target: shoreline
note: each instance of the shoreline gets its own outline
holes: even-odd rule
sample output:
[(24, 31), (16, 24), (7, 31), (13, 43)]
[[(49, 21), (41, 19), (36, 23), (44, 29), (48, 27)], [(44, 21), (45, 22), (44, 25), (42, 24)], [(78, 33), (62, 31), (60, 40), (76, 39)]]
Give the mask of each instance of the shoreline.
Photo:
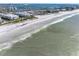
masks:
[[(76, 10), (72, 11), (67, 11), (54, 14), (43, 15), (35, 16), (39, 18), (37, 19), (30, 20), (30, 19), (22, 22), (13, 24), (9, 24), (1, 25), (0, 28), (0, 33), (6, 32), (12, 30), (14, 30), (16, 27), (16, 29), (21, 27), (25, 25), (29, 25), (28, 26), (33, 23), (43, 21), (47, 21), (45, 20), (51, 19), (55, 17), (59, 17), (63, 15), (73, 13), (79, 11), (79, 10)], [(60, 15), (59, 16), (59, 14), (60, 14)], [(43, 20), (42, 21), (42, 19), (43, 19)]]
[[(32, 31), (33, 32), (27, 33), (27, 37), (26, 34), (22, 35), (20, 37), (18, 37), (19, 38), (19, 40), (13, 40), (14, 41), (7, 42), (3, 44), (0, 43), (0, 46), (2, 46), (2, 47), (0, 47), (0, 51), (4, 50), (4, 49), (12, 47), (12, 46), (14, 43), (22, 41), (22, 40), (25, 40), (25, 38), (27, 38), (30, 37), (32, 34), (39, 32), (41, 29), (45, 28), (53, 24), (59, 23), (58, 22), (64, 21), (66, 19), (76, 15), (79, 14), (79, 13), (76, 14), (76, 13), (69, 16), (65, 16), (65, 17), (59, 19), (59, 20), (54, 21), (53, 22), (49, 24), (49, 23), (47, 25), (42, 26), (41, 28), (39, 28), (34, 31)], [(42, 20), (42, 21), (38, 21), (39, 19), (38, 20), (34, 20), (34, 22), (31, 23), (31, 24), (28, 24), (21, 27), (21, 28), (17, 28), (12, 31), (11, 31), (12, 33), (15, 31), (16, 32), (16, 30), (19, 30), (27, 26), (30, 26), (30, 25), (35, 24), (35, 21), (36, 21), (37, 24), (38, 22), (43, 22), (52, 18), (52, 17), (51, 17), (52, 15), (51, 15), (50, 18), (45, 18), (45, 20)], [(6, 36), (7, 32), (3, 33), (3, 35), (5, 34)], [(1, 38), (1, 35), (0, 35), (0, 38)], [(9, 34), (11, 34), (10, 32)], [(0, 41), (2, 40), (0, 39)], [(17, 34), (18, 32), (16, 33)], [(58, 15), (59, 16), (59, 15)], [(48, 17), (49, 17), (49, 16)], [(57, 17), (57, 16), (56, 16)], [(6, 34), (5, 33), (6, 33)], [(4, 42), (5, 42), (5, 41)]]

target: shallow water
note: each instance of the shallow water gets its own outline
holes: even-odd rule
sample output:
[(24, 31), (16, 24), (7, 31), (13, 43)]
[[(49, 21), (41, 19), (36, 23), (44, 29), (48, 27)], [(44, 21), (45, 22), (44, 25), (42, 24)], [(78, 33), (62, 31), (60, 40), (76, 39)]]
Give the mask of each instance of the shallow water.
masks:
[(38, 56), (53, 56), (51, 55), (55, 56), (59, 56), (64, 55), (64, 56), (66, 55), (70, 56), (71, 55), (79, 55), (79, 25), (78, 27), (79, 23), (79, 15), (75, 15), (77, 16), (74, 16), (65, 20), (65, 21), (52, 25), (45, 29), (44, 29), (37, 33), (32, 35), (32, 36), (25, 40), (21, 42), (19, 42), (13, 45), (13, 47), (9, 49), (5, 50), (0, 53), (0, 55), (8, 55), (21, 56), (19, 55), (24, 56), (28, 56), (26, 55), (31, 56), (35, 56), (33, 55)]

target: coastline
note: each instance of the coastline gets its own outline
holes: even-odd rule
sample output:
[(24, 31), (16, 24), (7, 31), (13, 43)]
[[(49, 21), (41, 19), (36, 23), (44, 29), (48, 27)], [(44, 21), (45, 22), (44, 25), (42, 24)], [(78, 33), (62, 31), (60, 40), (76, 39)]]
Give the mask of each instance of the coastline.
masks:
[[(77, 11), (67, 12), (68, 13), (64, 12), (62, 13), (62, 15), (60, 15), (58, 14), (58, 16), (55, 16), (55, 17), (59, 17), (62, 16), (64, 14), (65, 15), (65, 14), (69, 14), (69, 13), (75, 13), (75, 14), (69, 15), (64, 17), (58, 20), (51, 22), (50, 24), (48, 24), (42, 28), (41, 26), (41, 29), (38, 29), (38, 30), (32, 31), (33, 32), (27, 33), (27, 37), (26, 37), (26, 34), (22, 35), (21, 37), (19, 37), (20, 39), (19, 40), (15, 40), (11, 42), (7, 42), (3, 44), (3, 46), (2, 46), (2, 44), (0, 43), (0, 46), (2, 46), (2, 47), (0, 47), (0, 51), (7, 48), (10, 48), (12, 45), (11, 44), (16, 43), (16, 42), (19, 42), (20, 40), (24, 40), (25, 38), (30, 37), (34, 33), (38, 32), (39, 31), (44, 28), (46, 28), (48, 26), (52, 24), (54, 24), (60, 22), (70, 17), (75, 16)], [(11, 28), (8, 28), (9, 30), (5, 30), (5, 29), (7, 29), (7, 27), (6, 28), (3, 26), (5, 28), (4, 30), (6, 31), (4, 33), (0, 31), (2, 33), (0, 34), (0, 41), (1, 41), (2, 36), (5, 36), (8, 33), (8, 34), (11, 34), (11, 33), (8, 33), (8, 31), (12, 32), (13, 34), (14, 32), (18, 31), (16, 34), (21, 31), (20, 29), (24, 28), (25, 29), (24, 27), (27, 27), (33, 24), (35, 24), (35, 23), (43, 22), (53, 18), (54, 17), (54, 14), (51, 15), (48, 15), (42, 18), (41, 18), (41, 16), (39, 16), (40, 19), (38, 19), (28, 22), (28, 25), (26, 21), (25, 23), (16, 24), (16, 26), (14, 26), (12, 31), (12, 25), (11, 25)], [(5, 47), (5, 46), (10, 45), (8, 47), (5, 48), (2, 48), (2, 47)], [(0, 27), (1, 30), (2, 27)], [(16, 28), (18, 26), (18, 28)], [(20, 30), (19, 32), (18, 30)], [(42, 20), (42, 19), (44, 19)], [(4, 34), (6, 34), (4, 35)], [(79, 14), (79, 13), (78, 13)], [(41, 24), (41, 23), (40, 23)], [(16, 29), (15, 28), (16, 28)], [(11, 31), (10, 31), (11, 30)], [(7, 37), (7, 36), (6, 36)], [(8, 36), (9, 37), (9, 36)], [(4, 39), (4, 38), (3, 38)], [(4, 41), (5, 42), (5, 41)]]
[(25, 21), (18, 23), (13, 24), (9, 24), (1, 25), (0, 28), (0, 33), (6, 32), (12, 30), (14, 30), (16, 28), (23, 27), (21, 26), (28, 25), (29, 27), (30, 24), (42, 21), (47, 21), (45, 20), (51, 19), (56, 17), (60, 17), (60, 16), (68, 14), (73, 13), (79, 12), (79, 10), (75, 10), (73, 11), (67, 11), (54, 14), (41, 15), (36, 16), (38, 19), (31, 20), (29, 19)]

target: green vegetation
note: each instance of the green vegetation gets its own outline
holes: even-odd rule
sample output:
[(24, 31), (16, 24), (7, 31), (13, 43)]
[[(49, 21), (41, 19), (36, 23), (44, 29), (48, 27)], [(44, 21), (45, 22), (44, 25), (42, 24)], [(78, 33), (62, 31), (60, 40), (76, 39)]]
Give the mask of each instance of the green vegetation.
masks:
[(33, 20), (31, 19), (36, 19), (38, 18), (32, 15), (30, 16), (28, 16), (16, 19), (12, 20), (8, 20), (6, 24), (9, 23), (18, 23), (24, 21), (28, 19)]
[(27, 16), (22, 19), (24, 20), (31, 19), (35, 19), (38, 18), (32, 15), (31, 16)]
[(17, 23), (22, 21), (19, 17), (18, 19), (12, 20), (11, 23)]

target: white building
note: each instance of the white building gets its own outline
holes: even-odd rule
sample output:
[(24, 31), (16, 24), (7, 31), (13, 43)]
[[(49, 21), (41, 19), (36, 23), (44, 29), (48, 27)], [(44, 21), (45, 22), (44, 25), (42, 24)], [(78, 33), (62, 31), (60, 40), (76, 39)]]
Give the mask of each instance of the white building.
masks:
[(2, 14), (1, 17), (5, 19), (15, 19), (19, 18), (19, 16), (12, 14)]
[(47, 14), (47, 11), (45, 10), (35, 10), (31, 11), (27, 11), (31, 14), (34, 15), (42, 15)]
[(0, 23), (4, 22), (3, 21), (0, 17)]
[(31, 16), (31, 14), (27, 12), (16, 12), (15, 14), (19, 16), (20, 17)]
[(0, 13), (0, 17), (4, 16), (6, 14)]

